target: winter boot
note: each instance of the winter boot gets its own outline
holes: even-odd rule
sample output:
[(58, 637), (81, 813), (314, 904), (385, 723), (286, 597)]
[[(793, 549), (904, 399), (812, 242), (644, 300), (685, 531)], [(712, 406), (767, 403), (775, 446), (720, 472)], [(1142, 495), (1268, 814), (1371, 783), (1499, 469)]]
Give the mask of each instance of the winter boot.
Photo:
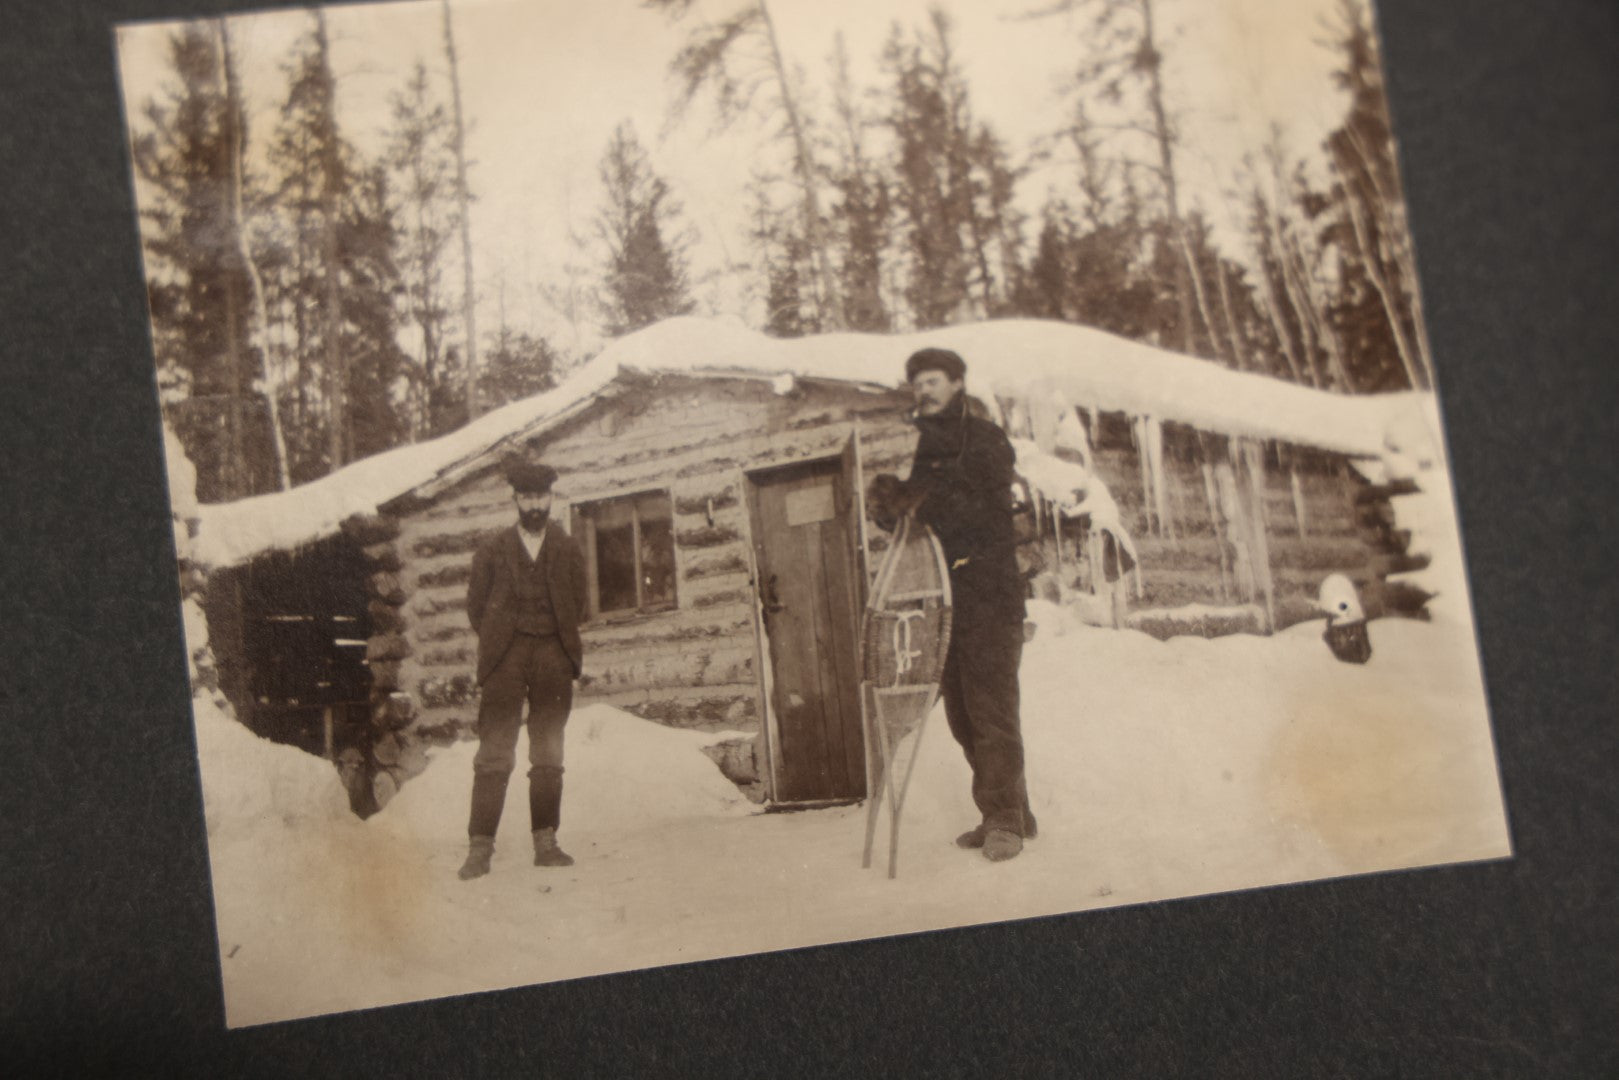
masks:
[(468, 832), (470, 836), (492, 838), (496, 835), (505, 800), (509, 778), (506, 774), (486, 772), (475, 772), (471, 798), (471, 808)]
[(471, 836), (466, 860), (458, 872), (458, 877), (462, 880), (470, 880), (487, 874), (490, 870), (490, 863), (494, 846), (493, 838), (484, 836)]
[(1023, 839), (1016, 833), (1006, 829), (995, 828), (987, 831), (983, 846), (983, 854), (986, 859), (997, 862), (1011, 859), (1022, 851)]
[(574, 865), (574, 859), (558, 847), (555, 828), (541, 828), (533, 830), (534, 854), (534, 865), (542, 867), (562, 867)]
[[(956, 837), (956, 845), (965, 849), (980, 849), (985, 845), (988, 828), (982, 823)], [(1032, 811), (1025, 808), (1023, 818), (1022, 840), (1032, 840), (1038, 836), (1038, 826)]]
[(986, 829), (982, 823), (959, 835), (955, 841), (956, 845), (964, 849), (980, 849), (984, 846)]

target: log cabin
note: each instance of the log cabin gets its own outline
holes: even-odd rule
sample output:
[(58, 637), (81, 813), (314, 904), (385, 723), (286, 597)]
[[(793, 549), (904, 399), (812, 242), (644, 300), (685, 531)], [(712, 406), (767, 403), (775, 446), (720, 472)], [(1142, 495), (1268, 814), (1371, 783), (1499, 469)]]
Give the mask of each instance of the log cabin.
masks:
[[(255, 730), (347, 761), (362, 783), (355, 809), (374, 809), (425, 762), (423, 740), (466, 737), (476, 716), (475, 639), (464, 613), (471, 552), (516, 517), (502, 468), (516, 454), (557, 468), (554, 514), (586, 552), (590, 611), (576, 704), (609, 703), (656, 722), (714, 732), (716, 764), (751, 798), (785, 808), (864, 797), (869, 760), (858, 708), (858, 626), (866, 588), (886, 539), (866, 517), (861, 492), (873, 474), (906, 471), (915, 437), (900, 376), (905, 355), (926, 343), (955, 348), (969, 361), (968, 392), (1015, 437), (1023, 482), (1022, 555), (1032, 591), (1103, 599), (1101, 623), (1154, 634), (1267, 633), (1314, 615), (1313, 593), (1325, 575), (1342, 572), (1365, 591), (1369, 613), (1419, 614), (1424, 593), (1386, 583), (1389, 575), (1422, 564), (1390, 508), (1396, 487), (1365, 482), (1356, 463), (1378, 458), (1392, 403), (1323, 394), (1059, 323), (989, 323), (904, 336), (839, 335), (780, 342), (722, 323), (680, 318), (619, 340), (557, 389), (491, 413), (451, 436), (374, 457), (292, 491), (200, 509), (196, 551), (211, 571), (207, 609), (222, 689)], [(1058, 460), (1081, 481), (1055, 492), (1039, 465)]]

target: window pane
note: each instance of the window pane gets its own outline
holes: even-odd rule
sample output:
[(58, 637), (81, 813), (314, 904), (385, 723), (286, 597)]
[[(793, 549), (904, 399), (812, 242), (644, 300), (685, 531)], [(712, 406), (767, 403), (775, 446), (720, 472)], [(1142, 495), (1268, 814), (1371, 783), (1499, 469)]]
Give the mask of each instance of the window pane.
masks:
[(599, 528), (629, 527), (632, 520), (633, 509), (631, 500), (618, 499), (595, 504), (590, 507), (591, 516), (595, 519)]
[(672, 514), (672, 508), (669, 495), (661, 493), (654, 493), (641, 496), (635, 500), (636, 510), (642, 521), (643, 525), (649, 520), (660, 519), (668, 520)]
[(668, 503), (664, 500), (665, 517), (645, 519), (641, 522), (641, 567), (645, 604), (671, 603), (675, 598), (675, 573), (672, 523), (667, 513)]
[(619, 510), (624, 512), (622, 524), (608, 524), (609, 514), (597, 513), (596, 554), (600, 611), (605, 612), (634, 608), (636, 604), (634, 544), (632, 526), (628, 516), (629, 506), (621, 504), (615, 507), (602, 506), (599, 510)]

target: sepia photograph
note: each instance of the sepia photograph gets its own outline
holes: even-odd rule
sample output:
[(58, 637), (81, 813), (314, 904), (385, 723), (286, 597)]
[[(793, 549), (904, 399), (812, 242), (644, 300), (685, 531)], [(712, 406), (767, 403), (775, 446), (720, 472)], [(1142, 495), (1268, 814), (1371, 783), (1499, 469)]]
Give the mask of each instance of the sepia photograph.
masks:
[(1367, 0), (414, 0), (119, 25), (116, 44), (166, 457), (225, 1014), (234, 1027), (718, 958), (1512, 856), (1438, 396), (1449, 363), (1428, 338), (1374, 11)]

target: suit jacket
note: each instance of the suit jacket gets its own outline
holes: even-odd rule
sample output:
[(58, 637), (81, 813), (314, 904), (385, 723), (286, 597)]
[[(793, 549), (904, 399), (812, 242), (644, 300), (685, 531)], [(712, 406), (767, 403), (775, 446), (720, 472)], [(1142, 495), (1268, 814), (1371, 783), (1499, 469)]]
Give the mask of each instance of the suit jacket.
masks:
[[(529, 564), (516, 524), (485, 541), (474, 555), (468, 592), (467, 613), (479, 641), (477, 676), (480, 685), (488, 678), (509, 648), (516, 634), (518, 610), (517, 581)], [(583, 556), (576, 542), (553, 521), (546, 525), (545, 536), (539, 557), (545, 574), (559, 638), (572, 663), (575, 679), (581, 674), (583, 649), (579, 626), (587, 611), (587, 589)]]

